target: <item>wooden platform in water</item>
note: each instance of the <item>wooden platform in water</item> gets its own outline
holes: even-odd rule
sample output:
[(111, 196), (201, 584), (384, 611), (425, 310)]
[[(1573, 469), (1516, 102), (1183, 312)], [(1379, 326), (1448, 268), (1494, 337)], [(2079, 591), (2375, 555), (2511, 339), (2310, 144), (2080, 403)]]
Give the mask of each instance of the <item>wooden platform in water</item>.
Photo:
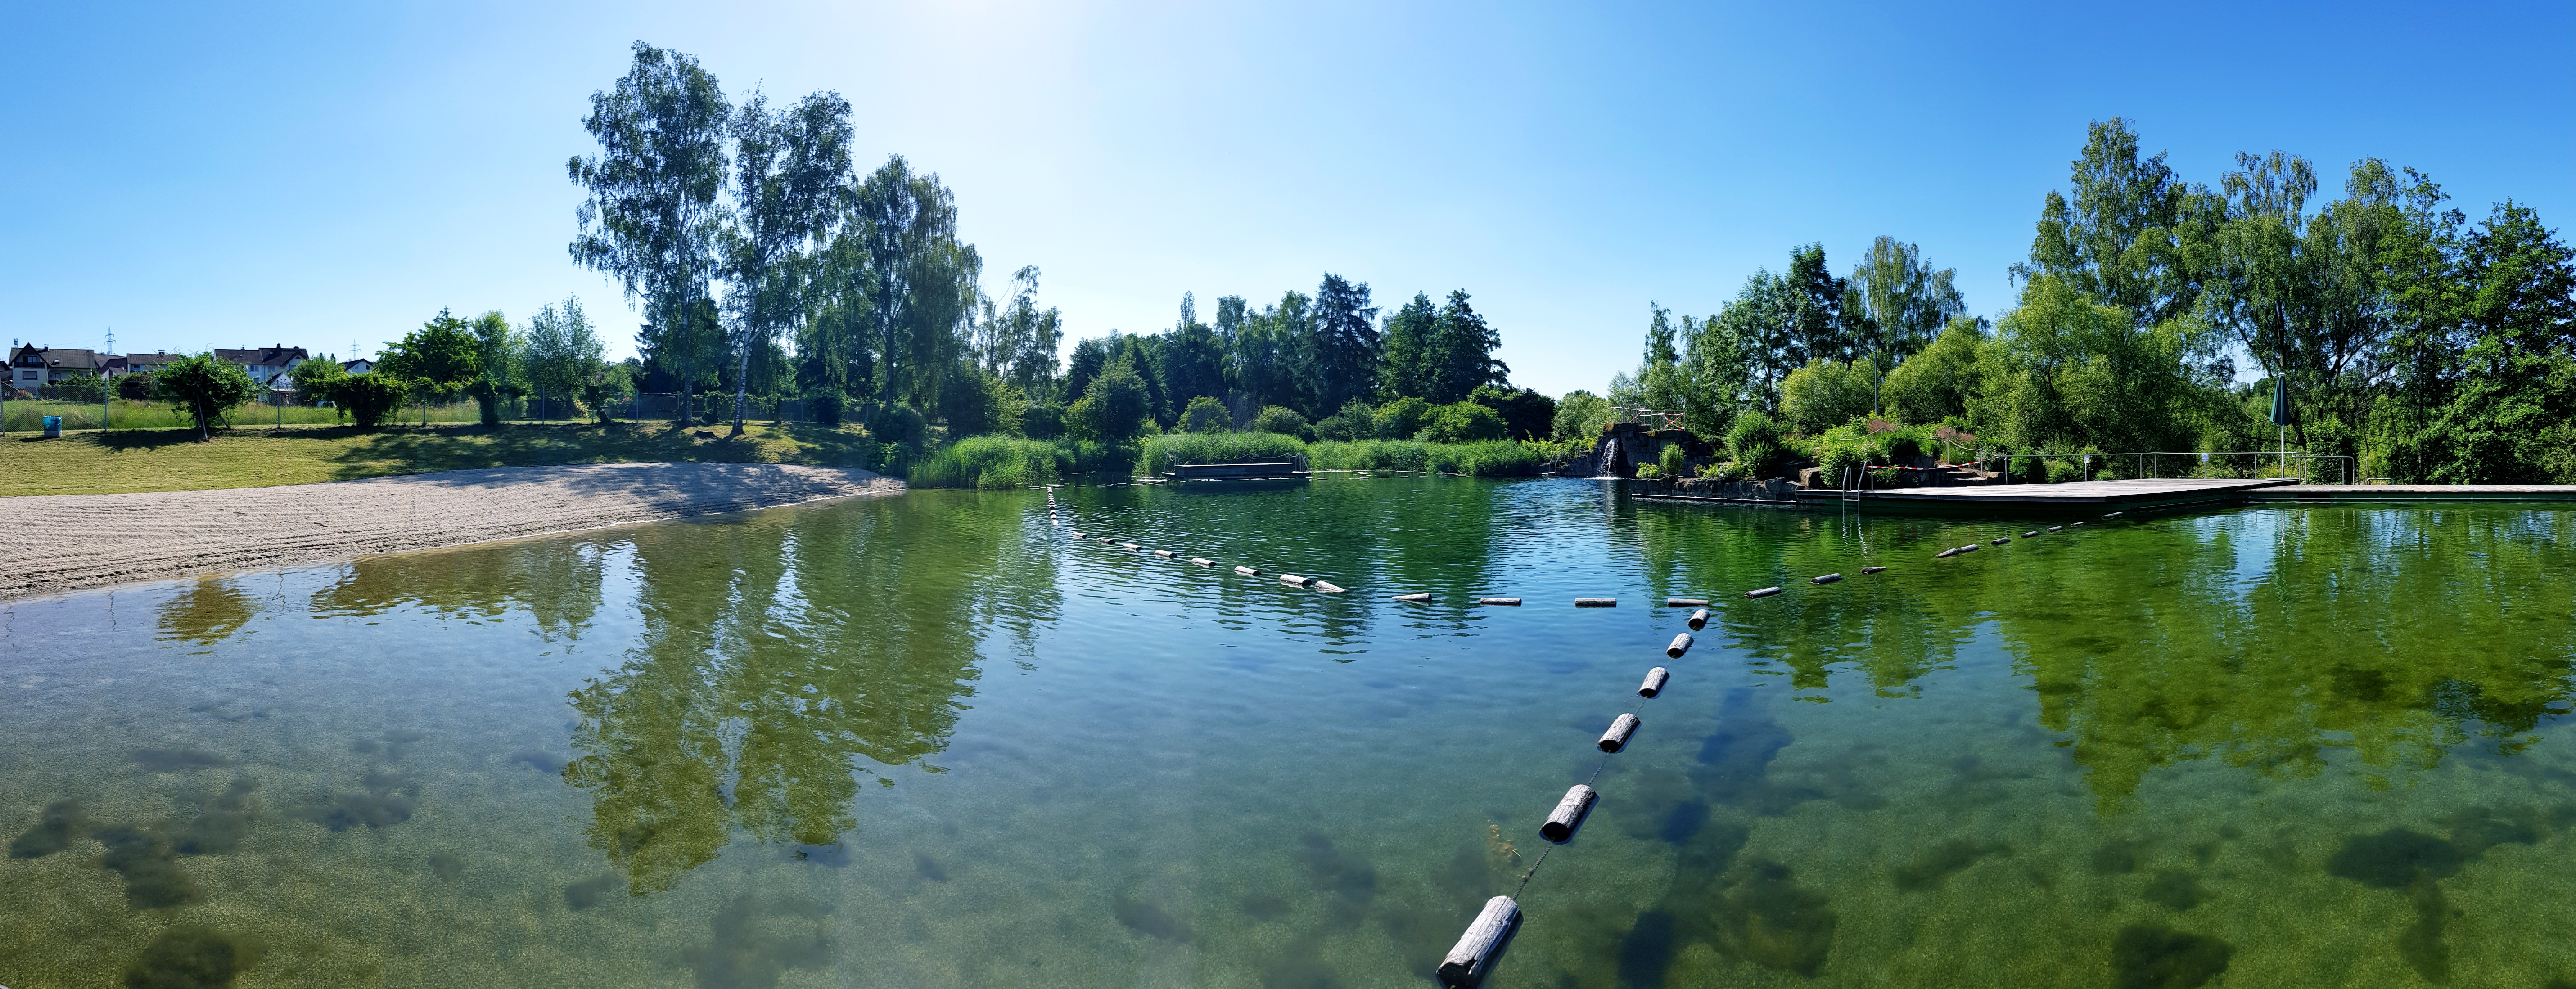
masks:
[[(2034, 511), (2080, 513), (2232, 504), (2246, 491), (2297, 484), (2294, 478), (2264, 478), (2260, 479), (2143, 479), (2024, 485), (2016, 484), (1936, 488), (1904, 488), (1860, 492), (1859, 502), (1870, 510), (1915, 510), (1981, 512)], [(1831, 509), (1846, 498), (1845, 491), (1816, 489), (1797, 492), (1801, 507)]]
[(2356, 502), (2430, 501), (2558, 501), (2576, 504), (2576, 485), (2325, 485), (2303, 484), (2246, 492), (2241, 499), (2248, 502), (2314, 502), (2333, 501)]

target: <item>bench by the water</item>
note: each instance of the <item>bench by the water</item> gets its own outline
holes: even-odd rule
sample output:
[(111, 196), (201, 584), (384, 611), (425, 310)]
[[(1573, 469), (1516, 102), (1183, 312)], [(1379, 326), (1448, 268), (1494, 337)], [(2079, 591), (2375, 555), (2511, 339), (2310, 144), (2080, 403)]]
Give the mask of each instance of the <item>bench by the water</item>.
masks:
[(1296, 469), (1295, 463), (1279, 462), (1275, 463), (1241, 463), (1177, 464), (1163, 475), (1168, 479), (1185, 482), (1193, 481), (1303, 480), (1310, 476), (1310, 472)]

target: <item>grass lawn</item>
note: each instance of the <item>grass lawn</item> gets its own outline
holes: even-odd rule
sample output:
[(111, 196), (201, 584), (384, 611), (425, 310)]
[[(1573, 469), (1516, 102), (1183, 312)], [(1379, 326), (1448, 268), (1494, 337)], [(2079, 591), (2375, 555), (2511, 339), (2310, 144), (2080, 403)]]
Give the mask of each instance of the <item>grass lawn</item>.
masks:
[[(512, 425), (490, 430), (476, 424), (388, 427), (371, 433), (340, 426), (236, 427), (201, 442), (193, 429), (74, 432), (54, 441), (15, 435), (0, 442), (0, 496), (168, 491), (280, 485), (486, 467), (609, 462), (764, 462), (870, 468), (875, 445), (855, 426), (749, 424), (744, 440), (703, 440), (661, 422), (612, 424)], [(730, 431), (730, 424), (710, 428), (719, 438)]]

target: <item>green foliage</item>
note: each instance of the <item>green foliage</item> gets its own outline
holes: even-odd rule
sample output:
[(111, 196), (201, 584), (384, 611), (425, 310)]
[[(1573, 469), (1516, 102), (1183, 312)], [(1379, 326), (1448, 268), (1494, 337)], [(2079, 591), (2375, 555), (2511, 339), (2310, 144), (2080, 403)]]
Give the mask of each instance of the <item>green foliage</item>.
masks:
[(1403, 397), (1381, 405), (1372, 416), (1373, 431), (1377, 439), (1413, 439), (1425, 428), (1436, 407), (1426, 400), (1416, 397)]
[(1144, 474), (1157, 475), (1169, 471), (1175, 464), (1195, 464), (1241, 462), (1293, 462), (1303, 467), (1308, 459), (1308, 445), (1293, 436), (1270, 432), (1219, 432), (1215, 433), (1174, 433), (1149, 438), (1142, 444), (1140, 466)]
[(1665, 443), (1662, 448), (1657, 465), (1664, 476), (1678, 478), (1688, 476), (1687, 453), (1680, 443)]
[(1327, 441), (1346, 442), (1359, 439), (1373, 438), (1375, 434), (1374, 408), (1356, 399), (1347, 402), (1335, 413), (1313, 424), (1316, 439)]
[(898, 446), (916, 456), (928, 443), (928, 431), (926, 419), (919, 411), (905, 403), (880, 407), (869, 419), (865, 426), (871, 438), (880, 443)]
[(400, 341), (391, 343), (374, 371), (406, 382), (416, 403), (424, 407), (453, 397), (473, 383), (480, 372), (478, 356), (483, 346), (470, 323), (444, 310)]
[(579, 400), (596, 415), (598, 422), (605, 424), (613, 421), (613, 411), (616, 403), (634, 394), (634, 372), (632, 362), (602, 365), (582, 379), (577, 389)]
[(1438, 407), (1427, 419), (1420, 436), (1429, 442), (1450, 444), (1505, 439), (1507, 429), (1501, 416), (1489, 407), (1471, 402), (1462, 401)]
[(1192, 399), (1180, 418), (1178, 426), (1181, 431), (1189, 433), (1221, 433), (1229, 431), (1231, 426), (1231, 415), (1221, 401), (1211, 396), (1201, 395)]
[(1770, 472), (1785, 452), (1779, 427), (1769, 416), (1758, 411), (1749, 411), (1737, 417), (1727, 435), (1726, 446), (1737, 464), (1750, 476), (1758, 478), (1772, 476)]
[(1635, 477), (1639, 479), (1657, 479), (1667, 476), (1666, 472), (1659, 465), (1650, 463), (1638, 466), (1635, 470)]
[(1544, 440), (1553, 435), (1553, 426), (1557, 411), (1555, 400), (1533, 390), (1525, 388), (1516, 389), (1488, 384), (1479, 386), (1470, 393), (1468, 400), (1494, 410), (1503, 420), (1506, 430), (1505, 437), (1520, 440)]
[(1578, 390), (1568, 394), (1558, 401), (1552, 425), (1552, 435), (1557, 441), (1582, 444), (1588, 448), (1610, 423), (1617, 421), (1617, 413), (1608, 400), (1584, 390)]
[(827, 425), (837, 425), (842, 422), (847, 398), (843, 389), (837, 385), (826, 384), (809, 388), (801, 395), (806, 418), (815, 423)]
[(1856, 361), (1846, 363), (1818, 359), (1792, 372), (1781, 387), (1781, 416), (1793, 430), (1811, 435), (1822, 432), (1854, 417), (1868, 414), (1874, 406), (1876, 383), (1875, 369), (1866, 362)]
[(202, 439), (210, 437), (210, 420), (220, 419), (226, 410), (247, 401), (257, 393), (257, 386), (243, 367), (215, 356), (209, 351), (182, 356), (165, 364), (154, 378), (157, 397), (169, 401), (174, 408), (192, 417)]
[(1462, 444), (1438, 444), (1409, 440), (1376, 440), (1313, 443), (1306, 448), (1310, 462), (1316, 470), (1373, 470), (1442, 473), (1482, 477), (1535, 476), (1544, 472), (1548, 461), (1546, 450), (1538, 444), (1501, 440)]
[(2041, 274), (2027, 284), (2019, 306), (1999, 321), (1984, 373), (1984, 396), (1972, 405), (1972, 415), (1988, 427), (1984, 430), (2013, 450), (2058, 450), (2082, 447), (2122, 450), (2174, 450), (2187, 448), (2194, 438), (2188, 420), (2193, 383), (2181, 359), (2207, 331), (2187, 320), (2138, 331), (2125, 311), (2103, 304), (2054, 277)]
[(107, 380), (97, 375), (88, 373), (77, 373), (53, 381), (48, 387), (54, 398), (75, 403), (92, 404), (104, 401), (108, 392)]
[(1069, 472), (1077, 453), (1050, 441), (998, 436), (973, 436), (942, 448), (912, 467), (907, 481), (918, 487), (949, 487), (1005, 490), (1055, 482)]
[(306, 404), (330, 402), (339, 407), (338, 414), (345, 415), (346, 407), (341, 407), (335, 392), (336, 387), (350, 376), (333, 356), (325, 354), (300, 362), (289, 372), (299, 400)]
[(1076, 437), (1116, 445), (1132, 442), (1142, 431), (1150, 416), (1150, 397), (1145, 383), (1128, 360), (1120, 359), (1109, 364), (1088, 382), (1084, 395), (1067, 412), (1068, 425)]
[(1022, 434), (1032, 439), (1055, 439), (1066, 434), (1066, 408), (1052, 403), (1031, 402), (1022, 410), (1021, 425)]
[(155, 377), (149, 372), (135, 371), (116, 378), (116, 391), (119, 398), (135, 401), (149, 399), (156, 391)]
[(1016, 431), (1021, 425), (1021, 410), (1025, 403), (1011, 386), (986, 368), (968, 365), (954, 369), (945, 379), (941, 387), (940, 410), (945, 419), (951, 437), (979, 436), (1002, 431)]
[(1255, 415), (1249, 425), (1251, 431), (1283, 434), (1303, 439), (1311, 437), (1313, 432), (1304, 416), (1291, 409), (1276, 405), (1264, 407)]
[(541, 307), (526, 329), (521, 360), (526, 379), (539, 396), (560, 400), (571, 399), (581, 391), (585, 383), (603, 367), (604, 346), (592, 329), (577, 297), (567, 296), (559, 308), (551, 303)]
[(406, 383), (387, 374), (366, 373), (345, 376), (330, 382), (330, 396), (332, 401), (354, 419), (361, 430), (373, 430), (398, 408), (407, 390)]
[(499, 311), (485, 313), (471, 321), (471, 331), (475, 340), (475, 376), (466, 387), (478, 404), (482, 425), (493, 428), (501, 424), (500, 403), (504, 396), (524, 391), (523, 339)]
[(1887, 415), (1904, 422), (1935, 423), (1951, 417), (1966, 416), (1970, 400), (1981, 395), (1987, 337), (1977, 320), (1961, 317), (1953, 320), (1929, 346), (1904, 360), (1888, 373), (1881, 387), (1880, 408)]

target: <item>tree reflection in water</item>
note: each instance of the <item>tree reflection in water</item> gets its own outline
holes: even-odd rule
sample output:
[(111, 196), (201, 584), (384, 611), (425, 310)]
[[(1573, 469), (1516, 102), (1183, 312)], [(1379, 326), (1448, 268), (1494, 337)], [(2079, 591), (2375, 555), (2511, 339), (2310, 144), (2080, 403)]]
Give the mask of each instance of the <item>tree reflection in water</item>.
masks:
[(210, 646), (232, 635), (256, 615), (256, 608), (231, 579), (204, 577), (195, 581), (159, 609), (158, 623), (162, 638), (187, 641)]
[(633, 572), (643, 630), (622, 664), (569, 697), (581, 717), (564, 777), (595, 798), (588, 839), (626, 872), (635, 895), (669, 888), (686, 871), (715, 857), (737, 826), (761, 842), (824, 845), (854, 828), (861, 773), (892, 786), (888, 768), (919, 764), (945, 747), (975, 680), (982, 632), (1005, 607), (1015, 617), (1002, 628), (1025, 639), (1057, 609), (1052, 573), (1041, 554), (1009, 567), (998, 558), (1022, 547), (1019, 512), (978, 511), (973, 493), (916, 493), (807, 511), (773, 512), (642, 531), (636, 535)]

